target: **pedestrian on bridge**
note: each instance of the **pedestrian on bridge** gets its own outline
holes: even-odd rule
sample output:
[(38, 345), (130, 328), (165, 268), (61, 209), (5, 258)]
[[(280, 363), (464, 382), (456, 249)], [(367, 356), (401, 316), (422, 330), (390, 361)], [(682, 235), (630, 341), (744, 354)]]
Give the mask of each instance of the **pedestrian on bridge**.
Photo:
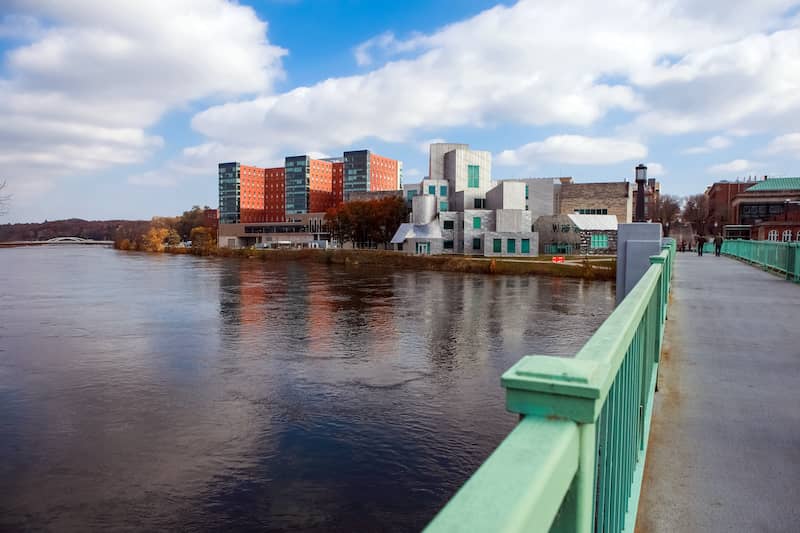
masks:
[(715, 256), (719, 256), (721, 255), (721, 251), (722, 245), (724, 240), (722, 236), (718, 234), (714, 239), (715, 251)]
[(706, 242), (706, 238), (702, 235), (698, 235), (697, 239), (697, 248), (698, 256), (702, 257), (703, 253), (703, 248)]

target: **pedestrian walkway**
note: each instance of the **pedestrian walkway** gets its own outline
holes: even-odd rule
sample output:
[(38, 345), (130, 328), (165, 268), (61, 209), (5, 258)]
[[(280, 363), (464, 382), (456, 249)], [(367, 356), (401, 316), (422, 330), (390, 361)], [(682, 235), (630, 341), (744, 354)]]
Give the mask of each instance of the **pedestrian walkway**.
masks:
[(636, 531), (647, 532), (748, 531), (798, 531), (800, 522), (800, 286), (730, 258), (682, 253), (677, 258), (654, 410)]

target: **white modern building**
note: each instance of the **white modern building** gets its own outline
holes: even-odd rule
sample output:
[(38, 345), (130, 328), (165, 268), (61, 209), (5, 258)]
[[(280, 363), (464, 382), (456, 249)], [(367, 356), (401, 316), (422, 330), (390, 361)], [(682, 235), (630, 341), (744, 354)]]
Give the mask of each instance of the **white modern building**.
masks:
[[(430, 146), (429, 176), (416, 185), (404, 185), (404, 195), (412, 204), (411, 222), (401, 225), (392, 240), (397, 250), (413, 254), (460, 254), (490, 256), (535, 256), (538, 252), (538, 236), (533, 230), (529, 199), (532, 180), (493, 182), (491, 178), (491, 152), (471, 150), (464, 144), (437, 143)], [(549, 193), (552, 200), (552, 179)]]

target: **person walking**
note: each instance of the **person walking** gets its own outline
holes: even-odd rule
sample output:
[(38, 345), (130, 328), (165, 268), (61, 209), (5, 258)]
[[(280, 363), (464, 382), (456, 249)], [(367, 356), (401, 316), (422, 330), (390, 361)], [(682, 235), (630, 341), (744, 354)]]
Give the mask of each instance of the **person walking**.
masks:
[(718, 234), (714, 239), (715, 251), (715, 256), (719, 256), (721, 255), (721, 251), (722, 245), (724, 240), (722, 236)]
[(698, 256), (702, 258), (704, 245), (706, 242), (706, 238), (702, 235), (698, 235), (697, 242), (697, 248)]

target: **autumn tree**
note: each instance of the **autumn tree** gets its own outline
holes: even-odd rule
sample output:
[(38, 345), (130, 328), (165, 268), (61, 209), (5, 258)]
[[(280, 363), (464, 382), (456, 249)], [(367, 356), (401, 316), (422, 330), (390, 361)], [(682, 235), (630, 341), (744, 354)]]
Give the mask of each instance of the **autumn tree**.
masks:
[(216, 233), (210, 228), (203, 226), (194, 227), (190, 232), (190, 239), (192, 243), (191, 247), (194, 253), (200, 255), (205, 255), (211, 252), (216, 246)]
[(175, 228), (177, 232), (183, 240), (190, 240), (191, 231), (197, 227), (205, 226), (205, 210), (210, 208), (206, 206), (202, 208), (198, 205), (194, 205), (190, 210), (184, 211), (182, 215), (176, 218)]
[(330, 209), (326, 213), (325, 220), (333, 238), (343, 245), (348, 242), (352, 242), (355, 247), (373, 247), (381, 243), (386, 247), (401, 223), (406, 220), (408, 213), (406, 205), (403, 199), (399, 197), (385, 197), (377, 200), (357, 201), (349, 202)]
[(142, 243), (142, 247), (145, 251), (160, 252), (164, 251), (164, 244), (168, 236), (170, 231), (168, 228), (164, 227), (152, 226), (143, 237)]

